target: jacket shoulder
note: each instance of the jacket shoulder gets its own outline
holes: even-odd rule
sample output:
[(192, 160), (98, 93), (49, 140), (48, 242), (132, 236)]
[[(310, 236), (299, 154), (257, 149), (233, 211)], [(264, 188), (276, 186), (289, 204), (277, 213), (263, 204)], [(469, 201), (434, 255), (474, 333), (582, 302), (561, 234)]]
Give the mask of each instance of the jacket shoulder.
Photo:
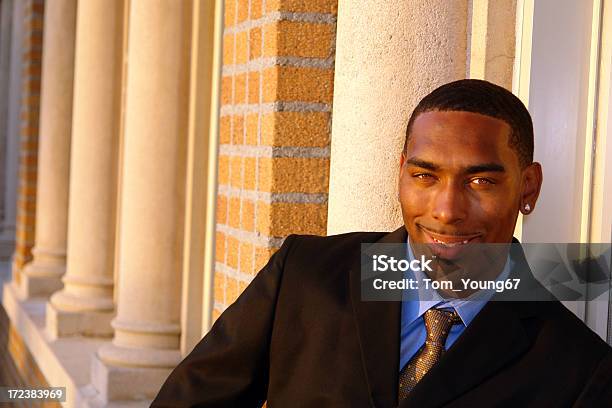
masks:
[(336, 269), (344, 265), (347, 265), (358, 260), (360, 256), (361, 244), (376, 242), (389, 233), (387, 232), (352, 232), (342, 234), (326, 236), (304, 235), (290, 235), (282, 246), (288, 245), (286, 260), (286, 266), (292, 269), (294, 268), (301, 269), (307, 268), (312, 271), (321, 268), (328, 271), (331, 265)]

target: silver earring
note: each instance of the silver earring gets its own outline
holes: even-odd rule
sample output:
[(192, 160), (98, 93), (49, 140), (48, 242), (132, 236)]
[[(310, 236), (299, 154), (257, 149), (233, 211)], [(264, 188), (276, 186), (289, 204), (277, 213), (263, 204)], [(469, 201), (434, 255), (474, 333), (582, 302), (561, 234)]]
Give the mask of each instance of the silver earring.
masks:
[(524, 208), (525, 212), (530, 212), (531, 210), (531, 208), (529, 204), (525, 204)]

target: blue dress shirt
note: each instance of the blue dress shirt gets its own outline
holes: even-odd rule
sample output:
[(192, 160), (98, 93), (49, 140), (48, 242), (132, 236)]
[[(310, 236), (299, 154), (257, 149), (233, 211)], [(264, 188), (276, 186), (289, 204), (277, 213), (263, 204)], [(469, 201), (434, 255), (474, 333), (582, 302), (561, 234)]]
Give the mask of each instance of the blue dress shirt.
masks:
[[(462, 320), (462, 324), (453, 325), (446, 340), (445, 348), (449, 349), (495, 292), (491, 290), (477, 292), (465, 299), (453, 299), (447, 302), (435, 289), (427, 288), (421, 283), (418, 290), (418, 298), (427, 300), (406, 300), (408, 296), (403, 296), (401, 311), (400, 346), (400, 371), (417, 352), (424, 343), (426, 338), (426, 330), (422, 315), (428, 310), (433, 307), (440, 309), (454, 309)], [(503, 280), (508, 277), (512, 266), (512, 260), (508, 257), (504, 268), (496, 280)], [(412, 271), (408, 270), (406, 278), (411, 277), (420, 281), (427, 276), (421, 271)], [(415, 259), (408, 238), (407, 243), (407, 255), (409, 261)]]

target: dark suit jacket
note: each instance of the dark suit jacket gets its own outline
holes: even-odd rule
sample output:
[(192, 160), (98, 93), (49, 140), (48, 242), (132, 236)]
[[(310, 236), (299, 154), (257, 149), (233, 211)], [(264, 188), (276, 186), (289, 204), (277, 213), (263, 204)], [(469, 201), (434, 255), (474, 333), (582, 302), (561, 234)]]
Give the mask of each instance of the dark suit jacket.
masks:
[[(290, 236), (235, 302), (220, 317), (206, 336), (169, 376), (151, 407), (255, 407), (267, 400), (269, 407), (398, 407), (397, 396), (399, 361), (400, 302), (361, 302), (360, 297), (360, 242), (406, 242), (406, 232), (403, 227), (391, 233), (353, 233), (328, 237)], [(488, 302), (455, 343), (417, 385), (400, 407), (612, 407), (612, 349), (558, 301), (526, 302)]]

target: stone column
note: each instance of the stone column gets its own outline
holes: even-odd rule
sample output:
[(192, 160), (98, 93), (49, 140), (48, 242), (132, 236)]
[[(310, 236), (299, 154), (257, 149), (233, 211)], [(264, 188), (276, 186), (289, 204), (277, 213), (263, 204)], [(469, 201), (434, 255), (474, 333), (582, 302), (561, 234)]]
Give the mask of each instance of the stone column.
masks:
[(327, 234), (358, 230), (392, 230), (403, 224), (397, 194), (399, 163), (408, 117), (420, 98), (441, 84), (466, 77), (466, 56), (468, 0), (418, 0), (402, 2), (387, 0), (339, 0), (337, 29), (328, 214)]
[(45, 10), (40, 117), (40, 129), (38, 159), (37, 199), (35, 241), (32, 262), (24, 266), (21, 292), (23, 297), (47, 296), (62, 287), (61, 278), (65, 271), (67, 231), (70, 140), (71, 134), (73, 89), (76, 0), (47, 0)]
[(100, 349), (98, 353), (99, 359), (94, 359), (93, 382), (104, 400), (154, 397), (170, 371), (180, 360), (179, 342), (180, 332), (180, 294), (184, 197), (185, 150), (187, 129), (190, 15), (189, 2), (166, 0), (130, 1), (129, 33), (124, 143), (123, 150), (119, 215), (118, 285), (117, 316), (112, 323), (115, 333), (113, 343)]
[(77, 41), (75, 53), (75, 75), (73, 121), (71, 147), (71, 167), (68, 230), (68, 249), (66, 273), (63, 279), (64, 289), (54, 294), (47, 308), (47, 328), (53, 336), (78, 334), (95, 335), (113, 335), (110, 323), (114, 311), (113, 292), (113, 276), (118, 137), (120, 119), (122, 20), (123, 0), (88, 0), (79, 3), (77, 14)]
[(23, 17), (23, 3), (6, 0), (1, 2), (0, 63), (0, 108), (0, 136), (2, 140), (4, 163), (1, 174), (2, 179), (0, 183), (3, 192), (2, 199), (2, 218), (0, 226), (0, 260), (5, 261), (9, 259), (14, 249), (15, 220), (16, 214), (17, 159), (19, 155), (18, 144), (19, 131), (16, 123), (19, 119), (20, 93), (21, 75), (21, 54), (15, 50), (21, 50), (21, 24)]
[(512, 81), (515, 52), (516, 8), (516, 0), (472, 0), (471, 30), (469, 50), (470, 54), (469, 69), (471, 78), (484, 79), (495, 83), (512, 91)]

